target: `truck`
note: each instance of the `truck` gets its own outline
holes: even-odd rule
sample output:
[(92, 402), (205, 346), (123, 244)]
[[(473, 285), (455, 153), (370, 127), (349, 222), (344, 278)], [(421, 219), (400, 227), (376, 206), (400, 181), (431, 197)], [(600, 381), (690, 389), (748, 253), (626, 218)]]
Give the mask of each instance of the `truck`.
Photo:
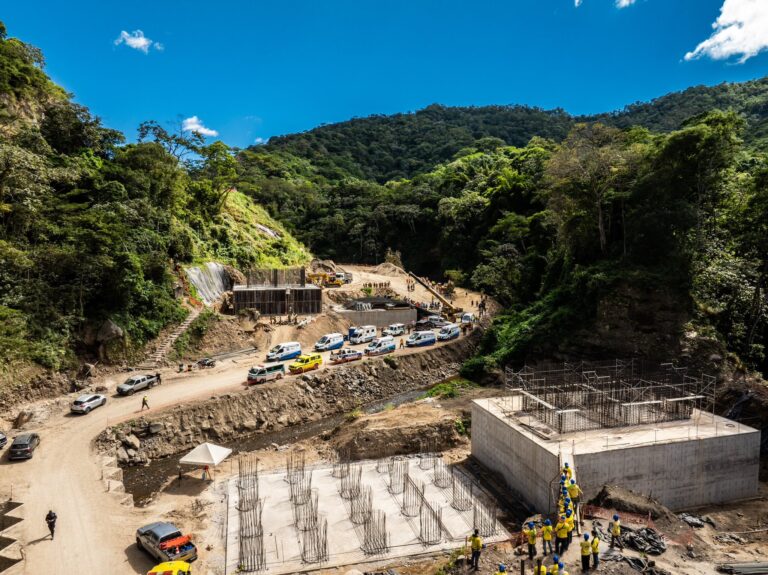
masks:
[(349, 344), (355, 345), (363, 343), (368, 343), (374, 340), (377, 336), (377, 331), (376, 326), (370, 325), (364, 326), (354, 326), (349, 328), (348, 335)]
[(136, 533), (136, 544), (139, 549), (161, 562), (167, 562), (180, 561), (191, 562), (197, 559), (197, 549), (189, 536), (184, 536), (174, 524), (167, 522), (154, 522), (138, 529)]
[(121, 395), (132, 395), (137, 391), (144, 389), (148, 389), (161, 382), (161, 381), (157, 374), (146, 374), (142, 375), (135, 375), (130, 377), (123, 383), (117, 386), (116, 391)]

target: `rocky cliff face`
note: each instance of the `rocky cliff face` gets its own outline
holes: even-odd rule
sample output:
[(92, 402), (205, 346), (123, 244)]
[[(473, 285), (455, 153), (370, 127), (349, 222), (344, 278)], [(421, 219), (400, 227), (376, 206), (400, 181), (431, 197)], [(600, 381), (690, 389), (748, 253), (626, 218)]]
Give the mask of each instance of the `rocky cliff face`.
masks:
[(215, 396), (208, 400), (179, 406), (149, 419), (142, 417), (105, 430), (96, 441), (102, 452), (115, 453), (122, 465), (143, 464), (152, 459), (168, 456), (190, 449), (205, 441), (230, 444), (253, 434), (262, 434), (348, 412), (370, 403), (383, 400), (401, 393), (426, 387), (455, 375), (462, 361), (471, 355), (476, 345), (477, 335), (413, 355), (378, 358), (288, 380), (249, 388), (239, 392)]

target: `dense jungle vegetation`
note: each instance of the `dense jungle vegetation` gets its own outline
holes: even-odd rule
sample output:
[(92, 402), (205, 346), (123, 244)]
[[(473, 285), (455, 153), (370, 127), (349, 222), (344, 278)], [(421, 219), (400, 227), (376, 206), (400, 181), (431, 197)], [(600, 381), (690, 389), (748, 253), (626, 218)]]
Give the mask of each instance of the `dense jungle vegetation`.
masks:
[[(138, 143), (125, 143), (123, 135), (105, 127), (84, 108), (75, 104), (43, 74), (40, 51), (4, 34), (0, 43), (0, 88), (3, 97), (0, 136), (0, 353), (6, 364), (27, 359), (55, 368), (66, 367), (87, 341), (87, 331), (109, 317), (138, 345), (186, 313), (172, 295), (175, 265), (215, 258), (238, 265), (301, 263), (309, 256), (298, 240), (317, 256), (344, 262), (380, 262), (388, 249), (399, 251), (407, 268), (437, 279), (450, 278), (493, 296), (505, 307), (484, 340), (481, 356), (467, 365), (467, 375), (535, 353), (549, 354), (597, 318), (602, 302), (632, 291), (663, 295), (682, 316), (668, 347), (688, 332), (718, 340), (748, 366), (766, 370), (768, 246), (768, 165), (765, 154), (765, 124), (768, 118), (768, 80), (692, 89), (591, 119), (525, 107), (448, 108), (435, 105), (413, 114), (364, 118), (270, 140), (269, 144), (238, 151), (149, 122), (141, 124)], [(278, 239), (258, 233), (257, 223), (281, 232)], [(656, 317), (640, 318), (652, 332)]]

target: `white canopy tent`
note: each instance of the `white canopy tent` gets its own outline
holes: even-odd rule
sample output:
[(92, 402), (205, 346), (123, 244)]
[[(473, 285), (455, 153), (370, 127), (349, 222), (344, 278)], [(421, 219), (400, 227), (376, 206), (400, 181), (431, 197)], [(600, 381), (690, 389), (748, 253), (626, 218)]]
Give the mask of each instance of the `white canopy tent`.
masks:
[(186, 465), (208, 467), (214, 467), (218, 465), (232, 453), (231, 449), (206, 442), (198, 446), (191, 451), (179, 460), (180, 465)]

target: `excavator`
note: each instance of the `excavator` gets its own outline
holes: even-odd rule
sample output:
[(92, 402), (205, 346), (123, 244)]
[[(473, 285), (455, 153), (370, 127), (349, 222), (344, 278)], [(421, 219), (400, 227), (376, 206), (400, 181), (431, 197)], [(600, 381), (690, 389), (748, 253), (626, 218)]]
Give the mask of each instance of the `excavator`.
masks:
[(344, 281), (335, 277), (327, 273), (318, 272), (316, 273), (307, 273), (306, 277), (308, 281), (320, 287), (324, 287), (328, 288), (333, 287), (339, 287), (344, 285)]

